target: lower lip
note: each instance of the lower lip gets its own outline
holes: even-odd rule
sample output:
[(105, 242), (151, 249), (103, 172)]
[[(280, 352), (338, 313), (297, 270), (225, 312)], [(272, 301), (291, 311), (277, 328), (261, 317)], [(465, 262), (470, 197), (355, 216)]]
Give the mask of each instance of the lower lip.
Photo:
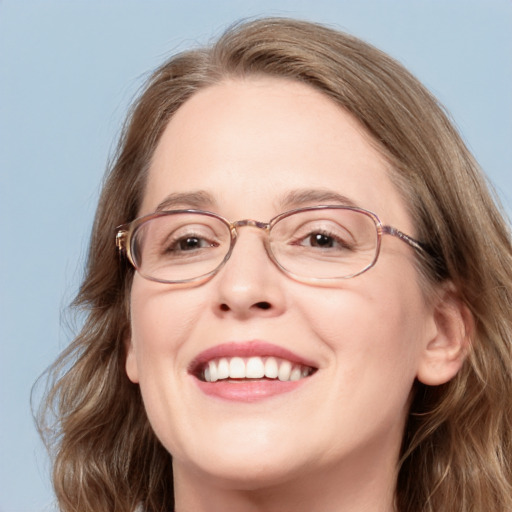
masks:
[(243, 402), (253, 402), (262, 400), (296, 390), (301, 386), (309, 379), (309, 377), (293, 381), (280, 381), (277, 379), (273, 379), (237, 381), (224, 380), (215, 382), (206, 382), (195, 379), (200, 390), (207, 395), (221, 399), (230, 401)]

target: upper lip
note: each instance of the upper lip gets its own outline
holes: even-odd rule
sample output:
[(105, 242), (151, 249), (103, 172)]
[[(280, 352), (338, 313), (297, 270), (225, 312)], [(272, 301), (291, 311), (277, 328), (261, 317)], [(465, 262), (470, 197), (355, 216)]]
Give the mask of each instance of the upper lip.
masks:
[(292, 363), (317, 369), (317, 365), (315, 362), (303, 357), (288, 349), (268, 342), (255, 340), (240, 342), (229, 342), (217, 345), (201, 352), (193, 359), (189, 365), (189, 372), (193, 374), (201, 367), (211, 360), (220, 358), (243, 357), (247, 358), (255, 356), (264, 357), (275, 357), (288, 360)]

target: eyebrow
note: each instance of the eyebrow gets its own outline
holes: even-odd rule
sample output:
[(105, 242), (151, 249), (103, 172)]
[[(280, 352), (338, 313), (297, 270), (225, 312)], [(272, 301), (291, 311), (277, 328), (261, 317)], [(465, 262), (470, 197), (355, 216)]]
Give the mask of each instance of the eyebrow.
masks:
[[(298, 189), (287, 192), (277, 203), (277, 210), (281, 212), (303, 206), (322, 203), (356, 207), (356, 203), (346, 196), (327, 189)], [(196, 191), (181, 193), (172, 193), (165, 197), (158, 205), (155, 210), (156, 214), (158, 212), (180, 208), (189, 209), (195, 209), (216, 211), (217, 202), (212, 195), (202, 189)]]
[(283, 197), (279, 203), (280, 208), (285, 210), (299, 207), (314, 203), (324, 203), (355, 207), (357, 206), (353, 200), (343, 195), (328, 189), (297, 189), (289, 192)]
[(159, 212), (178, 208), (193, 209), (205, 209), (212, 210), (215, 208), (216, 202), (214, 198), (207, 192), (200, 190), (186, 193), (172, 193), (165, 197), (163, 201), (159, 203), (154, 212)]

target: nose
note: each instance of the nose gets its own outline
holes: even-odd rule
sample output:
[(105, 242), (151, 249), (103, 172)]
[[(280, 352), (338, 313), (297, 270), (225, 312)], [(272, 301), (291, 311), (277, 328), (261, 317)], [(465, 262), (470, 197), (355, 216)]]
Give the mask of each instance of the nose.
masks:
[(216, 287), (215, 292), (216, 296), (215, 307), (217, 314), (224, 315), (229, 315), (239, 318), (248, 318), (252, 316), (270, 317), (282, 314), (285, 308), (285, 296), (283, 282), (286, 278), (272, 262), (266, 250), (264, 241), (265, 233), (256, 226), (248, 226), (238, 230), (238, 237), (229, 260), (213, 279), (211, 284)]

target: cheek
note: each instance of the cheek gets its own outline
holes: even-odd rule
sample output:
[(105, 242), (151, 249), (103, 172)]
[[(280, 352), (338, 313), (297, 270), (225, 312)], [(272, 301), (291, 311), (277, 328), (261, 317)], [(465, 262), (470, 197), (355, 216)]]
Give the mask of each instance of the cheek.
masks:
[(182, 412), (187, 399), (183, 392), (183, 381), (187, 376), (187, 364), (190, 357), (183, 351), (191, 337), (199, 316), (204, 309), (204, 304), (185, 293), (174, 292), (170, 293), (168, 288), (160, 284), (143, 281), (136, 276), (132, 285), (131, 298), (131, 338), (127, 353), (126, 370), (130, 380), (139, 383), (141, 393), (148, 418), (155, 433), (167, 450), (172, 453), (180, 451), (179, 441), (181, 432), (187, 432), (187, 426), (182, 424), (184, 416)]
[(429, 333), (430, 317), (414, 275), (405, 277), (399, 281), (391, 279), (390, 275), (369, 272), (354, 280), (343, 285), (343, 289), (325, 290), (301, 308), (314, 335), (328, 345), (338, 366), (338, 370), (343, 373), (343, 380), (371, 380), (399, 387), (412, 385), (415, 377), (421, 352)]
[(127, 371), (136, 365), (139, 380), (143, 388), (146, 381), (158, 376), (161, 367), (166, 366), (169, 372), (169, 362), (177, 367), (182, 362), (179, 357), (181, 349), (189, 338), (204, 307), (200, 300), (193, 300), (188, 294), (177, 291), (169, 292), (168, 288), (158, 283), (143, 281), (137, 275), (133, 283), (131, 294), (131, 341), (127, 359)]

